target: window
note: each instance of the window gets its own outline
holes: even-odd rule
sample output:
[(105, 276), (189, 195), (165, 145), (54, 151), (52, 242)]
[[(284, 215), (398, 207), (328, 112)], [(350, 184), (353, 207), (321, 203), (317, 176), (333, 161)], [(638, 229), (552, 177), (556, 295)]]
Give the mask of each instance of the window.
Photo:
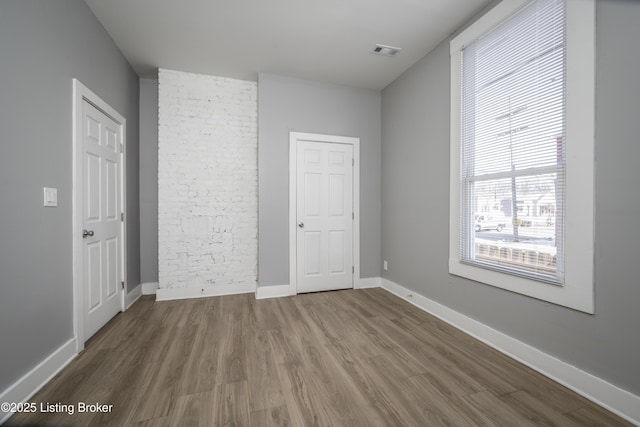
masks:
[(451, 148), (450, 273), (587, 312), (593, 312), (593, 183), (594, 87), (594, 4), (592, 0), (504, 0), (451, 42), (452, 97)]

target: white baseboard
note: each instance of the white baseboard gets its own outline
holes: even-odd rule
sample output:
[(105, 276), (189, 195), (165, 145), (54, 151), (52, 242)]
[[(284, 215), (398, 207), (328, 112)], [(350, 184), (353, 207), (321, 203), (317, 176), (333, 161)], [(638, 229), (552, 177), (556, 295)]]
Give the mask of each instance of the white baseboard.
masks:
[(254, 293), (256, 289), (255, 284), (249, 284), (217, 285), (203, 288), (197, 287), (169, 288), (158, 288), (156, 294), (156, 301), (176, 300), (181, 299), (198, 298), (218, 296), (239, 294), (250, 293)]
[[(45, 359), (6, 390), (0, 395), (0, 402), (18, 403), (25, 402), (30, 398), (46, 384), (76, 356), (76, 340), (73, 338), (52, 353)], [(0, 410), (0, 425), (7, 421), (12, 414)]]
[(382, 282), (382, 278), (380, 277), (371, 277), (369, 278), (361, 278), (356, 286), (354, 286), (354, 289), (359, 289), (374, 288), (381, 287)]
[(292, 285), (278, 285), (274, 286), (258, 286), (256, 289), (256, 299), (262, 299), (271, 298), (284, 297), (288, 296), (295, 295), (295, 289), (292, 289)]
[(572, 390), (634, 424), (640, 425), (640, 396), (635, 395), (587, 372), (582, 370), (488, 326), (393, 282), (382, 278), (381, 287), (414, 305), (511, 357)]
[(140, 286), (142, 286), (142, 295), (155, 295), (157, 291), (158, 287), (158, 282), (147, 282), (149, 283), (144, 283)]
[(125, 294), (125, 310), (129, 309), (142, 295), (142, 286), (138, 285), (131, 291)]
[[(262, 299), (284, 297), (296, 295), (295, 289), (290, 285), (276, 285), (274, 286), (258, 286), (256, 290), (256, 299)], [(372, 277), (370, 278), (362, 278), (355, 282), (354, 289), (376, 288), (381, 286), (382, 277)]]

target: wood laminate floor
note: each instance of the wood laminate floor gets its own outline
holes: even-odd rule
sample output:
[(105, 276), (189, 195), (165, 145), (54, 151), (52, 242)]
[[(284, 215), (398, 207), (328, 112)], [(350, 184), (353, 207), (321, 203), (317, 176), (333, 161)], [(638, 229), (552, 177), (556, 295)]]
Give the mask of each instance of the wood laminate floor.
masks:
[(85, 351), (29, 401), (39, 404), (70, 404), (77, 408), (79, 402), (113, 405), (111, 413), (42, 413), (13, 415), (7, 425), (94, 426), (440, 426), (625, 426), (630, 424), (558, 384), (381, 289), (321, 293), (258, 301), (250, 294), (154, 303), (153, 297), (143, 297), (125, 313), (117, 316), (87, 344)]

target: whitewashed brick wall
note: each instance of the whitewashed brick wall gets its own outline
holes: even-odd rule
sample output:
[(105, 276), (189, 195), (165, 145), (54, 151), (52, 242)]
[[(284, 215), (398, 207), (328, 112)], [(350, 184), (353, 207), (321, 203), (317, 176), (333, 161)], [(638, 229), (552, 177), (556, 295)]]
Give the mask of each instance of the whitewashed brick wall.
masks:
[(158, 161), (159, 209), (158, 213), (159, 245), (159, 288), (208, 288), (218, 286), (254, 286), (257, 278), (257, 84), (253, 82), (160, 69), (159, 74), (159, 146)]

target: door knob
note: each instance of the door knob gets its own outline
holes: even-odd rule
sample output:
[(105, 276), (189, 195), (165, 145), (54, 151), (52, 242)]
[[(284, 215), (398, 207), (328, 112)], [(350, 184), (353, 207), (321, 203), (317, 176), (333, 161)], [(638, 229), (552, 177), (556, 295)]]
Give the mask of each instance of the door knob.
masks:
[(298, 222), (298, 227), (300, 228), (304, 228), (304, 224), (305, 223), (301, 222), (299, 224)]
[(87, 229), (83, 230), (82, 237), (85, 238), (89, 236), (94, 236), (94, 231), (92, 230), (85, 230)]

